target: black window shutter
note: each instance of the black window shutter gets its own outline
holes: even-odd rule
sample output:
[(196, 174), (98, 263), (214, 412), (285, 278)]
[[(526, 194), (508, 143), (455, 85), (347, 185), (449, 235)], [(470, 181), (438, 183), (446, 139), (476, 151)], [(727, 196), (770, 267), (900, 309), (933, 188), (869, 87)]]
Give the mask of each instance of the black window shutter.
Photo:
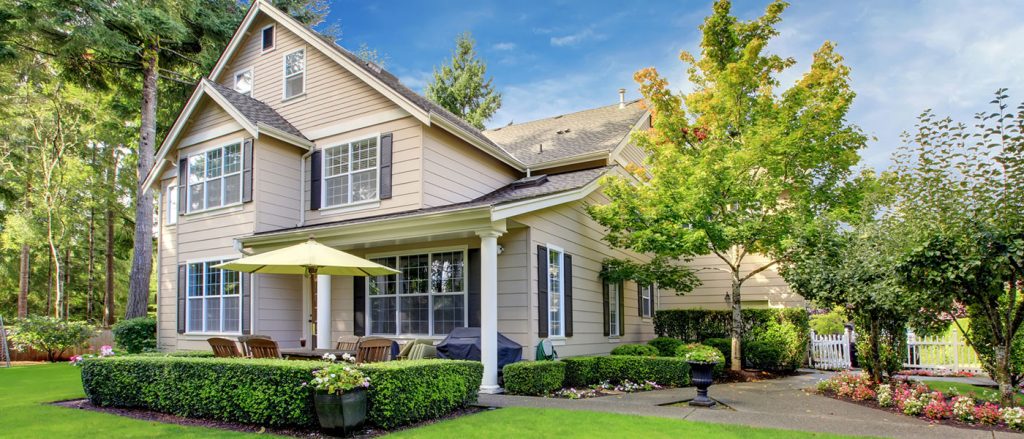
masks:
[(573, 274), (572, 256), (568, 254), (564, 254), (563, 259), (564, 263), (563, 272), (564, 304), (565, 319), (564, 326), (565, 336), (570, 338), (573, 334), (573, 298), (572, 294), (573, 290), (573, 282), (572, 278)]
[(178, 214), (180, 215), (187, 212), (187, 177), (188, 159), (179, 159), (178, 178)]
[(392, 170), (393, 148), (393, 137), (392, 133), (381, 134), (380, 145), (380, 196), (379, 198), (383, 200), (392, 198)]
[(469, 282), (468, 289), (468, 327), (480, 327), (481, 323), (481, 270), (480, 249), (468, 249), (468, 278)]
[(609, 285), (607, 281), (602, 281), (602, 296), (603, 318), (603, 332), (604, 336), (610, 336), (610, 326), (609, 324), (610, 320), (609, 305), (610, 307), (609, 294)]
[(353, 330), (355, 336), (362, 336), (366, 335), (366, 331), (365, 327), (366, 321), (365, 315), (366, 289), (366, 278), (362, 276), (353, 276), (353, 295), (354, 299), (353, 306), (354, 313)]
[(618, 334), (620, 337), (625, 335), (625, 325), (624, 323), (625, 319), (625, 315), (624, 308), (625, 310), (624, 297), (624, 283), (620, 281), (618, 291), (619, 296), (618, 301), (619, 308), (618, 321), (619, 330)]
[(186, 287), (187, 265), (183, 264), (178, 266), (177, 299), (177, 332), (180, 334), (185, 333), (186, 327), (186, 298), (187, 294)]
[(548, 252), (546, 246), (537, 246), (537, 266), (538, 310), (538, 337), (543, 338), (548, 337), (548, 256)]
[(310, 192), (310, 210), (319, 210), (321, 206), (321, 176), (322, 172), (321, 151), (317, 150), (312, 153), (311, 158)]
[(252, 273), (240, 273), (241, 293), (241, 333), (244, 335), (250, 335), (252, 332), (251, 311), (252, 307)]
[(242, 202), (244, 203), (252, 201), (253, 186), (253, 138), (244, 139), (243, 146), (243, 154), (242, 197)]
[(644, 317), (643, 306), (643, 292), (644, 286), (637, 282), (638, 311), (638, 316)]

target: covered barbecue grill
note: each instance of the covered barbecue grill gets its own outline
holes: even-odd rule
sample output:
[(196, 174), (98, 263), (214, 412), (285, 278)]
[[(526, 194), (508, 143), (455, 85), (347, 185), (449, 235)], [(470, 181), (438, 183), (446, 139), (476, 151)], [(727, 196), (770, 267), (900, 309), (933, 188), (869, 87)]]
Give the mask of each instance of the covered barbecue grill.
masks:
[[(481, 357), (481, 340), (480, 327), (462, 327), (453, 329), (441, 343), (436, 346), (439, 358), (480, 361)], [(498, 348), (498, 369), (499, 373), (506, 364), (522, 361), (522, 346), (508, 338), (499, 332), (497, 336)]]

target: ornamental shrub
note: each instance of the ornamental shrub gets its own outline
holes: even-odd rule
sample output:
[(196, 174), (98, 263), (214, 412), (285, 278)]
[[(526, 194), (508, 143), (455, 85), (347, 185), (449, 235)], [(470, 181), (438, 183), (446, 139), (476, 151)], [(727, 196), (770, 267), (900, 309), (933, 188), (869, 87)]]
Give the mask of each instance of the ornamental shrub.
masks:
[(611, 351), (611, 355), (636, 356), (659, 356), (659, 350), (652, 346), (641, 344), (624, 344), (616, 347)]
[[(697, 343), (692, 343), (679, 346), (676, 351), (676, 357), (685, 361), (686, 355), (698, 350), (703, 350), (708, 349), (713, 350), (719, 354), (722, 354), (715, 348)], [(720, 377), (724, 375), (725, 367), (724, 355), (712, 369), (714, 377)]]
[(675, 356), (676, 348), (684, 343), (682, 340), (670, 337), (658, 337), (648, 342), (649, 345), (657, 349), (659, 356), (667, 357), (671, 357)]
[[(82, 382), (86, 395), (95, 405), (131, 408), (142, 408), (185, 417), (211, 419), (269, 426), (314, 427), (318, 425), (313, 404), (313, 389), (306, 384), (313, 378), (313, 370), (327, 366), (323, 362), (258, 359), (233, 359), (135, 355), (86, 360), (82, 364)], [(482, 375), (482, 364), (478, 362), (449, 360), (416, 360), (368, 364), (357, 367), (372, 380), (368, 393), (368, 418), (383, 429), (443, 416), (458, 408), (475, 402)]]
[(504, 389), (510, 394), (525, 395), (546, 395), (561, 389), (565, 380), (566, 363), (559, 361), (522, 361), (503, 366)]
[[(690, 381), (689, 363), (679, 358), (661, 357), (613, 356), (599, 357), (597, 365), (599, 380), (598, 382), (606, 380), (613, 384), (617, 384), (627, 380), (637, 383), (642, 383), (646, 381), (651, 381), (664, 386), (675, 386), (679, 387), (688, 385)], [(595, 381), (587, 384), (596, 384)]]
[(76, 348), (83, 348), (88, 346), (88, 340), (95, 335), (95, 329), (87, 323), (82, 321), (66, 321), (51, 317), (33, 316), (17, 322), (11, 329), (9, 340), (15, 349), (24, 350), (31, 348), (46, 352), (48, 361), (54, 362), (60, 359), (67, 352)]
[(731, 338), (710, 338), (702, 341), (702, 344), (716, 348), (722, 353), (723, 357), (724, 367), (728, 368), (731, 364)]
[(583, 387), (598, 383), (603, 380), (599, 374), (598, 363), (602, 357), (569, 357), (559, 360), (566, 365), (564, 373), (565, 378), (563, 384), (566, 387)]
[(795, 325), (787, 321), (766, 324), (761, 331), (751, 336), (745, 344), (743, 353), (745, 362), (748, 366), (753, 368), (773, 371), (790, 372), (795, 370), (801, 365), (805, 355), (806, 343)]
[(974, 416), (977, 421), (982, 424), (993, 425), (997, 424), (1001, 419), (1001, 415), (999, 406), (990, 402), (988, 402), (978, 405), (974, 409)]
[(139, 317), (118, 322), (112, 328), (115, 344), (119, 350), (123, 350), (125, 353), (134, 354), (151, 351), (156, 349), (156, 318), (152, 317)]

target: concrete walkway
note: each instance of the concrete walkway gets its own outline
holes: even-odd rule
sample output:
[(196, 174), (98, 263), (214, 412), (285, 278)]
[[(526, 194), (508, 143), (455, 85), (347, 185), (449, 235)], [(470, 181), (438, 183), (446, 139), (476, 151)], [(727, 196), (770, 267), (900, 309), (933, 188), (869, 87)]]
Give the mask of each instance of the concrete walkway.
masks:
[(706, 409), (683, 406), (662, 406), (666, 404), (691, 399), (696, 393), (694, 388), (671, 389), (578, 400), (501, 395), (479, 395), (479, 405), (501, 407), (517, 406), (543, 408), (557, 408), (664, 417), (706, 422), (854, 435), (902, 438), (936, 439), (1003, 438), (1022, 437), (1016, 434), (957, 428), (932, 424), (916, 418), (896, 414), (805, 392), (803, 389), (813, 388), (816, 382), (827, 375), (806, 373), (782, 379), (758, 382), (715, 385), (710, 388), (710, 396), (731, 407)]

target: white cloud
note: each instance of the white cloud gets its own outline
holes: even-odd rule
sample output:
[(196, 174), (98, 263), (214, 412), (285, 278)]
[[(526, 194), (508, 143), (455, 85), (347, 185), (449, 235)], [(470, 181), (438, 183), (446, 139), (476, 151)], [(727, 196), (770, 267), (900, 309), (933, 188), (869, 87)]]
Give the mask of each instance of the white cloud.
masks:
[(591, 28), (588, 27), (572, 34), (556, 37), (551, 37), (550, 40), (551, 45), (559, 47), (570, 46), (576, 45), (587, 40), (600, 40), (604, 38), (604, 36), (597, 33)]
[(496, 51), (509, 51), (513, 50), (517, 47), (516, 43), (510, 42), (500, 42), (493, 45), (492, 49)]

